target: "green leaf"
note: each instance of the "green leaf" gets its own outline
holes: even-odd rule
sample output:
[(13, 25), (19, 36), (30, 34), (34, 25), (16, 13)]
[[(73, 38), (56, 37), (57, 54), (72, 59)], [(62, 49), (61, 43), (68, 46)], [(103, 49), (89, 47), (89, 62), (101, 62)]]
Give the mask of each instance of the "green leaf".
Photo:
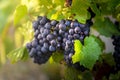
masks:
[(102, 56), (103, 60), (111, 66), (115, 66), (115, 63), (112, 53), (104, 53)]
[(60, 63), (64, 58), (62, 53), (64, 52), (62, 51), (57, 51), (53, 53), (52, 54), (52, 58), (55, 62)]
[(62, 0), (52, 0), (52, 3), (58, 6), (59, 5), (64, 6), (64, 2), (66, 1)]
[(81, 56), (83, 56), (80, 60), (80, 64), (87, 68), (92, 69), (94, 65), (96, 62), (97, 59), (98, 61), (99, 56), (102, 52), (101, 53), (101, 49), (98, 43), (96, 42), (94, 37), (90, 36), (91, 37), (86, 37), (84, 41), (84, 45), (83, 49), (81, 53)]
[(79, 40), (75, 40), (74, 43), (74, 45), (75, 55), (72, 56), (72, 60), (74, 64), (75, 63), (79, 61), (80, 61), (80, 57), (82, 56), (80, 56), (82, 48), (82, 44)]
[(86, 16), (83, 16), (77, 15), (73, 18), (76, 19), (81, 23), (84, 24), (86, 23)]
[(100, 19), (102, 18), (97, 18), (96, 17), (95, 22), (93, 26), (93, 28), (95, 28), (100, 34), (105, 36), (108, 37), (109, 37), (115, 34), (116, 35), (120, 35), (120, 33), (117, 29), (115, 25), (111, 22), (109, 18), (104, 18), (104, 20)]
[(102, 52), (105, 48), (105, 43), (99, 38), (101, 37), (97, 37), (92, 35), (92, 37), (94, 37), (96, 42), (98, 43), (101, 49)]
[(117, 72), (119, 73), (114, 74), (110, 74), (109, 80), (120, 80), (120, 71)]
[(100, 16), (101, 14), (99, 9), (98, 9), (96, 4), (91, 4), (90, 9), (91, 7), (92, 11), (97, 15), (95, 16)]
[(76, 40), (78, 41), (75, 41), (74, 45), (75, 49), (75, 53), (72, 57), (72, 59), (73, 63), (80, 62), (80, 64), (87, 68), (92, 69), (95, 63), (96, 63), (96, 59), (97, 61), (99, 57), (102, 52), (101, 53), (101, 48), (99, 44), (97, 42), (95, 36), (94, 37), (92, 36), (88, 37), (86, 37), (84, 41), (84, 45), (82, 48), (82, 43), (81, 45), (80, 41)]
[(24, 50), (23, 58), (22, 56), (21, 60), (26, 61), (29, 57), (28, 52), (26, 47)]
[(93, 77), (91, 72), (89, 71), (85, 71), (82, 75), (82, 80), (89, 80), (87, 79), (92, 80), (93, 80)]
[[(87, 0), (73, 0), (72, 2), (71, 9), (71, 13), (81, 16), (79, 17), (79, 21), (80, 21), (82, 22), (80, 23), (85, 23), (85, 22), (88, 18), (88, 11), (87, 10), (90, 5), (89, 1)], [(75, 18), (77, 18), (76, 16)], [(82, 20), (80, 20), (80, 19), (81, 19)]]
[(66, 67), (65, 72), (65, 80), (79, 80), (79, 79), (78, 75), (81, 73), (79, 71), (72, 67)]
[(94, 37), (90, 36), (91, 37), (86, 37), (84, 42), (85, 46), (84, 45), (82, 53), (84, 57), (83, 56), (83, 60), (82, 58), (80, 62), (81, 64), (82, 65), (83, 65), (88, 68), (91, 69), (92, 69), (93, 65), (95, 64), (96, 60), (98, 60), (100, 54), (102, 53), (100, 47), (98, 43), (96, 42)]
[(18, 5), (16, 8), (15, 12), (14, 13), (14, 24), (16, 25), (27, 13), (27, 9), (26, 5)]
[(16, 49), (10, 52), (7, 56), (11, 61), (13, 63), (17, 62), (21, 60), (26, 60), (28, 58), (28, 54), (26, 48), (27, 47), (22, 47), (17, 49)]

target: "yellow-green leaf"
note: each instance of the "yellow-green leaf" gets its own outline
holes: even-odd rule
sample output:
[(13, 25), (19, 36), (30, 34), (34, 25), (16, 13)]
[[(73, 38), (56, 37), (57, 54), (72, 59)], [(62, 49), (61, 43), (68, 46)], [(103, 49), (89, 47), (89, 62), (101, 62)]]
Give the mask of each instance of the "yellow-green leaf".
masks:
[(27, 13), (27, 9), (26, 5), (18, 5), (16, 8), (15, 12), (14, 13), (14, 24), (16, 25)]
[(7, 55), (8, 59), (11, 59), (9, 60), (13, 63), (17, 62), (21, 60), (26, 60), (28, 58), (28, 54), (26, 48), (27, 47), (20, 47), (22, 48), (18, 48), (12, 51)]
[(74, 43), (74, 47), (75, 53), (72, 57), (73, 64), (74, 63), (75, 63), (79, 61), (80, 61), (81, 56), (80, 55), (82, 48), (82, 44), (79, 40), (75, 40)]

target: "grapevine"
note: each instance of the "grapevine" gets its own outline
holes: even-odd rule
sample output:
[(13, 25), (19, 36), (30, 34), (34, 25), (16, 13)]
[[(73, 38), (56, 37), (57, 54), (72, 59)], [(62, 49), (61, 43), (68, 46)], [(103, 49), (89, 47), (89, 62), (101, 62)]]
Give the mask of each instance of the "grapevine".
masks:
[(90, 29), (91, 24), (92, 26), (92, 22), (89, 20), (90, 21), (86, 21), (86, 24), (82, 24), (80, 23), (76, 20), (72, 21), (73, 20), (64, 20), (58, 21), (54, 20), (50, 20), (44, 16), (42, 17), (43, 16), (38, 16), (37, 20), (33, 22), (34, 36), (34, 37), (33, 41), (27, 44), (26, 46), (28, 50), (30, 57), (32, 57), (33, 58), (35, 63), (42, 64), (48, 61), (48, 60), (52, 54), (52, 53), (56, 51), (63, 50), (64, 52), (64, 57), (65, 61), (68, 65), (72, 65), (73, 64), (72, 61), (72, 56), (74, 53), (74, 40), (79, 40), (83, 43), (85, 37), (89, 35)]
[[(13, 0), (8, 1), (6, 0), (2, 0), (0, 3), (0, 20), (2, 25), (0, 25), (0, 65), (7, 62), (7, 58), (13, 63), (20, 61), (24, 61), (29, 59), (35, 63), (40, 65), (37, 66), (46, 66), (55, 64), (56, 65), (62, 66), (62, 69), (64, 72), (61, 80), (116, 80), (120, 80), (120, 23), (120, 0), (21, 0), (17, 1)], [(4, 6), (1, 4), (6, 4), (8, 5)], [(5, 7), (11, 7), (9, 9)], [(11, 12), (14, 11), (14, 15), (13, 12)], [(63, 68), (64, 65), (64, 70)], [(53, 80), (55, 79), (50, 79)]]

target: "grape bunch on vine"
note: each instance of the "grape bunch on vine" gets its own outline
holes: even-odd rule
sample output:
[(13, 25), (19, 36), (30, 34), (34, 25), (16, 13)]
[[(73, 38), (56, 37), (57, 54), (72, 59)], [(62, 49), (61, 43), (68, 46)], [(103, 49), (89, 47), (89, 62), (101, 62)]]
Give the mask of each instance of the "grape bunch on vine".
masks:
[[(78, 75), (82, 75), (82, 78), (86, 78), (85, 75), (89, 74), (91, 75), (88, 79), (92, 80), (93, 78), (96, 80), (120, 80), (120, 0), (34, 0), (21, 0), (21, 2), (16, 8), (14, 12), (14, 24), (17, 28), (16, 32), (17, 31), (21, 32), (21, 36), (23, 37), (23, 41), (20, 42), (24, 45), (12, 51), (7, 55), (10, 60), (14, 63), (21, 60), (25, 60), (30, 57), (31, 58), (32, 58), (34, 63), (36, 63), (40, 65), (45, 64), (50, 61), (51, 62), (55, 62), (65, 66), (67, 68), (65, 72), (66, 73), (65, 78), (65, 80), (82, 80), (80, 76)], [(114, 51), (108, 52), (105, 51), (107, 46), (101, 37), (102, 36), (103, 38), (103, 36), (112, 40), (113, 40), (113, 45), (110, 46), (114, 46)], [(76, 75), (71, 76), (73, 72)], [(18, 30), (22, 30), (24, 32), (22, 32)]]

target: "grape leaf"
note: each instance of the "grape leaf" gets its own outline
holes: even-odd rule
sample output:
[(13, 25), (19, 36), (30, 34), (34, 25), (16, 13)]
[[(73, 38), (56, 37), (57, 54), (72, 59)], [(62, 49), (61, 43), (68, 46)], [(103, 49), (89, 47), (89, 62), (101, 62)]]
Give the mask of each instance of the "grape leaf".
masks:
[(115, 63), (112, 53), (105, 53), (102, 55), (102, 59), (111, 66), (114, 66), (115, 64)]
[(14, 63), (21, 60), (26, 60), (28, 57), (28, 55), (26, 47), (20, 47), (22, 48), (18, 48), (10, 52), (7, 56), (11, 61), (13, 63)]
[(58, 6), (59, 5), (64, 6), (64, 2), (66, 1), (62, 0), (52, 0), (52, 3)]
[(119, 35), (120, 33), (117, 29), (115, 25), (111, 22), (109, 18), (104, 18), (104, 20), (96, 18), (95, 21), (94, 25), (93, 23), (93, 28), (95, 28), (100, 34), (105, 36), (108, 37), (109, 37), (115, 34), (115, 35)]
[[(84, 45), (85, 46), (81, 47), (81, 43), (78, 42), (78, 41), (74, 43), (75, 49), (75, 53), (72, 57), (72, 59), (73, 63), (80, 62), (80, 64), (87, 68), (92, 69), (94, 64), (95, 64), (96, 60), (98, 60), (99, 56), (102, 52), (101, 53), (101, 48), (99, 44), (96, 42), (95, 37), (94, 35), (94, 37), (92, 36), (88, 37), (86, 37), (84, 41)], [(80, 47), (77, 47), (78, 46)]]
[(52, 54), (52, 58), (55, 62), (60, 63), (64, 58), (62, 53), (64, 52), (62, 51), (57, 51)]
[(79, 40), (75, 40), (74, 43), (74, 45), (75, 55), (72, 56), (72, 60), (74, 64), (75, 63), (79, 61), (80, 61), (80, 55), (82, 48), (82, 44)]
[(86, 37), (84, 41), (84, 46), (81, 53), (82, 58), (80, 58), (80, 64), (87, 68), (92, 69), (96, 61), (97, 59), (98, 61), (99, 56), (102, 52), (101, 53), (101, 49), (98, 43), (96, 42), (94, 37), (90, 36), (91, 37)]
[(96, 42), (98, 43), (101, 49), (102, 52), (105, 48), (105, 43), (98, 37), (96, 37), (92, 35), (92, 37), (94, 37)]
[[(65, 70), (65, 80), (79, 80), (79, 79), (78, 75), (81, 73), (79, 71), (72, 67), (68, 67), (68, 65)], [(73, 75), (73, 73), (74, 73), (74, 74)]]
[(98, 9), (96, 4), (91, 4), (90, 9), (91, 7), (92, 11), (97, 15), (95, 16), (100, 16), (101, 14), (99, 9)]
[(110, 80), (120, 80), (120, 71), (117, 72), (119, 73), (114, 74), (110, 74), (109, 79)]
[(27, 9), (26, 5), (18, 5), (15, 10), (14, 15), (14, 24), (16, 25), (27, 13)]
[[(79, 17), (80, 18), (80, 19), (78, 19), (78, 18), (78, 17), (75, 17), (75, 19), (77, 19), (81, 22), (81, 23), (85, 23), (88, 18), (88, 11), (87, 10), (90, 5), (89, 1), (87, 0), (82, 1), (84, 0), (73, 0), (72, 2), (71, 9), (71, 13), (81, 16)], [(81, 19), (83, 19), (81, 20), (80, 20)]]
[(86, 72), (82, 73), (82, 80), (89, 80), (87, 79), (92, 80), (93, 80), (93, 77), (91, 72), (89, 71), (84, 71)]

